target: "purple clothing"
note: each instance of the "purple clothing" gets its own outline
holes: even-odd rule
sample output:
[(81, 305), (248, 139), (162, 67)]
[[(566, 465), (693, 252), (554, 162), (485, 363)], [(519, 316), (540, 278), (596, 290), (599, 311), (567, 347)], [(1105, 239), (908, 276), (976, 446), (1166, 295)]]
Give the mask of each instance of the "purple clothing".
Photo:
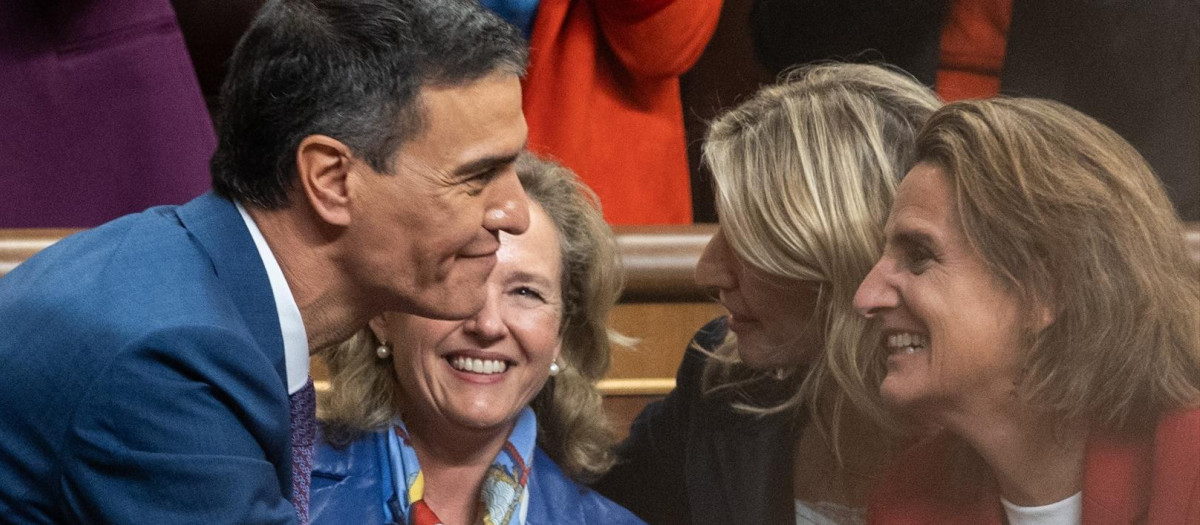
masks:
[(315, 414), (316, 405), (314, 384), (310, 378), (302, 389), (289, 396), (290, 408), (290, 422), (292, 457), (292, 479), (293, 483), (292, 502), (296, 509), (299, 525), (309, 525), (309, 507), (312, 465), (314, 452), (315, 437), (317, 428)]
[(208, 161), (215, 147), (215, 134), (169, 0), (0, 0), (0, 227), (90, 227), (152, 205), (183, 203), (210, 188)]

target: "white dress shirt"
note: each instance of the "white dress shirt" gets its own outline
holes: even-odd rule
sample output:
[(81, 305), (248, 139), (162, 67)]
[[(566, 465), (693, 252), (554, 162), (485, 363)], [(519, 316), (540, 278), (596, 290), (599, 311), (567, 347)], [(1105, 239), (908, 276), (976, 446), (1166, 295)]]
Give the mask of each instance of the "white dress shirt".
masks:
[(1001, 497), (1001, 499), (1010, 525), (1077, 525), (1081, 524), (1082, 508), (1082, 493), (1079, 492), (1063, 500), (1043, 506), (1027, 507), (1016, 505)]
[(253, 239), (268, 276), (280, 324), (280, 328), (285, 354), (285, 363), (289, 394), (293, 394), (305, 385), (309, 377), (309, 350), (306, 332), (300, 312), (282, 271), (277, 261), (253, 219), (239, 202), (235, 203)]

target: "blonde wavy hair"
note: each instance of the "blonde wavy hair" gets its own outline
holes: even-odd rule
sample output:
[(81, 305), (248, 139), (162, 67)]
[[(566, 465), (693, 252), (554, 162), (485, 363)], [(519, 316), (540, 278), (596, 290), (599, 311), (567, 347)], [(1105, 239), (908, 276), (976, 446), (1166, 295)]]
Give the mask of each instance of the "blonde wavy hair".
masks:
[[(543, 208), (558, 232), (562, 257), (562, 292), (563, 312), (559, 332), (562, 339), (561, 372), (549, 379), (530, 404), (537, 415), (540, 447), (575, 480), (590, 481), (606, 472), (616, 459), (612, 452), (615, 437), (602, 406), (602, 398), (594, 384), (606, 374), (610, 364), (610, 341), (625, 343), (625, 338), (607, 329), (608, 314), (620, 296), (624, 275), (613, 234), (600, 213), (598, 198), (570, 170), (527, 153), (518, 158), (515, 170), (528, 196)], [(330, 372), (331, 391), (320, 399), (318, 413), (328, 429), (327, 435), (332, 443), (346, 443), (364, 432), (385, 428), (399, 415), (402, 393), (390, 360), (377, 359), (373, 350), (379, 343), (369, 329), (363, 329), (345, 343), (321, 352)]]
[[(1115, 431), (1133, 431), (1153, 424), (1165, 411), (1200, 405), (1200, 270), (1187, 255), (1182, 225), (1157, 177), (1136, 150), (1113, 131), (1088, 116), (1057, 102), (1034, 99), (1000, 99), (951, 103), (933, 115), (917, 138), (917, 160), (938, 166), (951, 181), (963, 232), (996, 278), (1028, 305), (1043, 305), (1053, 312), (1053, 321), (1039, 333), (1030, 333), (1017, 393), (1027, 402), (1047, 409), (1067, 420)], [(860, 366), (876, 387), (887, 372), (878, 352), (866, 351), (859, 355)]]
[[(719, 117), (710, 127), (702, 157), (712, 171), (720, 226), (736, 255), (749, 265), (780, 277), (821, 283), (813, 319), (797, 319), (796, 323), (825, 322), (826, 345), (815, 361), (804, 368), (791, 398), (766, 407), (751, 400), (735, 405), (745, 411), (771, 413), (807, 406), (819, 431), (832, 433), (832, 442), (837, 443), (838, 421), (848, 399), (886, 419), (886, 415), (872, 399), (853, 400), (850, 394), (869, 397), (853, 367), (848, 365), (850, 349), (877, 346), (877, 336), (852, 307), (854, 293), (881, 253), (883, 228), (900, 176), (914, 163), (913, 143), (918, 129), (940, 104), (933, 92), (905, 73), (873, 65), (853, 64), (820, 64), (787, 72), (779, 83), (762, 89), (752, 98)], [(736, 338), (731, 331), (710, 360), (703, 379), (707, 391), (744, 387), (778, 374), (752, 369), (738, 360)], [(858, 388), (840, 389), (837, 384), (857, 384)]]

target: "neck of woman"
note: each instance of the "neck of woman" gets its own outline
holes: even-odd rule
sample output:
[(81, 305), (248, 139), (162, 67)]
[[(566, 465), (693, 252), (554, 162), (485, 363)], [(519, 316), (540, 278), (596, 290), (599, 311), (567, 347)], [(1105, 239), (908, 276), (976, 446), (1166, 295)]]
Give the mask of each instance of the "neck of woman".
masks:
[(985, 411), (971, 410), (971, 417), (949, 418), (942, 422), (946, 429), (964, 439), (990, 468), (1002, 497), (1014, 504), (1022, 506), (1038, 506), (1058, 502), (1080, 491), (1082, 487), (1084, 457), (1088, 433), (1087, 426), (1082, 424), (1063, 424), (1059, 418), (1014, 400), (1007, 406)]
[(487, 471), (501, 451), (512, 429), (502, 432), (457, 428), (448, 430), (445, 426), (419, 420), (411, 421), (405, 419), (423, 473), (425, 485), (424, 500), (446, 525), (469, 525), (477, 522), (481, 487)]

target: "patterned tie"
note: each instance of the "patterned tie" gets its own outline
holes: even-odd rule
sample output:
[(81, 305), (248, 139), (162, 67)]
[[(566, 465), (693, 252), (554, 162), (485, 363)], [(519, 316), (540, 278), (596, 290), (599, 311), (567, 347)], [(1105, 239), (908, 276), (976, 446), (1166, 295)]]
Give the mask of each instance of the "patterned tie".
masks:
[(309, 501), (312, 465), (316, 427), (315, 414), (315, 390), (310, 377), (303, 388), (290, 395), (290, 420), (292, 455), (293, 504), (297, 512), (299, 525), (307, 525), (309, 521)]

